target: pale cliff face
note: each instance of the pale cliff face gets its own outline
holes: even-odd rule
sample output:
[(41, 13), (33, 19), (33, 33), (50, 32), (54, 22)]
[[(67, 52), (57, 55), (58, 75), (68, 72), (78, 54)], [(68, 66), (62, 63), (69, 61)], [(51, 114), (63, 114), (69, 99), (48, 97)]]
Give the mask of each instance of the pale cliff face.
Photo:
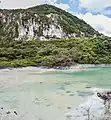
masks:
[(45, 24), (42, 20), (41, 22), (39, 15), (35, 14), (34, 15), (29, 17), (28, 15), (20, 13), (21, 14), (7, 14), (9, 15), (1, 13), (0, 12), (0, 16), (2, 24), (4, 24), (4, 31), (9, 31), (11, 28), (11, 33), (14, 38), (19, 39), (23, 38), (32, 39), (40, 39), (44, 40), (48, 38), (58, 38), (71, 37), (75, 37), (76, 35), (75, 33), (71, 34), (67, 34), (66, 36), (66, 34), (63, 30), (61, 26), (59, 25), (58, 20), (59, 16), (55, 14), (50, 14), (46, 15), (47, 21), (44, 22), (46, 22)]
[[(0, 13), (1, 22), (4, 24), (4, 31), (9, 31), (7, 30), (11, 29), (12, 35), (14, 37), (17, 39), (25, 38), (25, 37), (29, 39), (34, 39), (32, 38), (39, 39), (44, 38), (42, 39), (49, 38), (62, 38), (66, 37), (66, 33), (64, 32), (63, 31), (62, 27), (58, 24), (58, 20), (57, 22), (58, 16), (55, 14), (50, 14), (46, 16), (47, 20), (46, 22), (48, 23), (44, 23), (42, 22), (37, 14), (34, 14), (34, 16), (30, 16), (30, 17), (24, 14), (20, 14), (16, 15), (11, 14), (5, 15), (7, 14)], [(73, 38), (75, 35), (76, 34), (72, 34)]]
[(27, 9), (6, 10), (1, 10), (0, 8), (0, 38), (3, 39), (13, 39), (20, 40), (18, 39), (26, 40), (35, 39), (39, 39), (44, 40), (52, 38), (64, 38), (75, 37), (79, 37), (83, 36), (88, 37), (96, 35), (98, 35), (100, 34), (96, 31), (89, 25), (82, 20), (81, 20), (67, 12), (53, 6), (49, 5), (42, 5)]

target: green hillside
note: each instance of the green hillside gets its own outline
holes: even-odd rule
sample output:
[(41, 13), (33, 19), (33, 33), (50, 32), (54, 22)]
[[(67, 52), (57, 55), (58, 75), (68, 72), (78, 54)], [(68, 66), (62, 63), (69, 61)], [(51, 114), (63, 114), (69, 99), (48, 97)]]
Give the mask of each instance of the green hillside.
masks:
[[(0, 39), (8, 38), (12, 38), (14, 39), (16, 38), (21, 39), (22, 36), (22, 39), (37, 39), (41, 37), (42, 36), (46, 38), (58, 38), (58, 34), (57, 36), (56, 33), (60, 34), (59, 37), (59, 38), (74, 37), (78, 37), (85, 36), (85, 37), (99, 36), (100, 34), (84, 21), (61, 9), (54, 6), (45, 4), (46, 5), (41, 5), (34, 7), (26, 9), (7, 10), (0, 10)], [(53, 29), (52, 27), (54, 26), (55, 28)], [(52, 30), (51, 33), (50, 33), (50, 30)], [(50, 17), (47, 16), (50, 15)], [(45, 34), (47, 33), (47, 35)]]
[(106, 63), (111, 63), (111, 39), (106, 37), (102, 38), (103, 37), (98, 37), (96, 38), (80, 38), (64, 39), (48, 41), (40, 41), (34, 40), (30, 41), (26, 41), (6, 40), (1, 40), (0, 43), (0, 66), (3, 67), (10, 67), (31, 66), (46, 66), (50, 67), (59, 66), (69, 66), (77, 64), (75, 63), (86, 64), (99, 64), (103, 63), (108, 64)]

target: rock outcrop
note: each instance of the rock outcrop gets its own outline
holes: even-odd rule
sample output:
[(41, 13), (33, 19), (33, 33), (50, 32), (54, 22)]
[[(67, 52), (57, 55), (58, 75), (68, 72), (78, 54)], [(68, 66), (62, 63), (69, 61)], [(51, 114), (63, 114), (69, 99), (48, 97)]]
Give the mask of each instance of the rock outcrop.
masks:
[(96, 31), (90, 26), (82, 20), (81, 20), (76, 17), (65, 11), (50, 5), (41, 5), (39, 6), (33, 7), (28, 9), (24, 9), (8, 10), (0, 10), (0, 38), (13, 38), (17, 40), (22, 39), (27, 39), (25, 40), (34, 39), (46, 40), (50, 38), (67, 38), (71, 37), (92, 36), (96, 36), (100, 34)]

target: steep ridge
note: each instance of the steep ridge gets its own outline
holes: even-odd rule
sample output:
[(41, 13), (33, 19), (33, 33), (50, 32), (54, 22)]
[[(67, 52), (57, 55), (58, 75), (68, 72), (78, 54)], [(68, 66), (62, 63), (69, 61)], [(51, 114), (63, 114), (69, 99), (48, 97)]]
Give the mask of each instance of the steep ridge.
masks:
[(26, 9), (20, 9), (12, 10), (0, 9), (0, 37), (1, 39), (6, 38), (11, 39), (13, 38), (18, 40), (19, 39), (27, 39), (25, 40), (32, 39), (38, 39), (43, 40), (51, 38), (62, 38), (79, 37), (86, 36), (84, 37), (96, 36), (100, 35), (99, 32), (98, 32), (92, 28), (92, 27), (82, 20), (61, 9), (51, 5), (45, 4), (43, 5), (41, 5), (34, 7)]

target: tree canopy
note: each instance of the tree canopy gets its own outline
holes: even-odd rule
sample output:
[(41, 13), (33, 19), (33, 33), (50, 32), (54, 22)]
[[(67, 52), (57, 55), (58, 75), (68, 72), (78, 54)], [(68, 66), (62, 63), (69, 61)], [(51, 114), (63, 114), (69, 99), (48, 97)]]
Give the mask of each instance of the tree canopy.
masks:
[(62, 39), (46, 41), (33, 40), (27, 41), (20, 41), (12, 40), (6, 39), (8, 40), (0, 40), (0, 65), (1, 67), (5, 67), (9, 66), (10, 67), (29, 66), (46, 66), (50, 67), (57, 66), (68, 66), (73, 65), (77, 63), (82, 64), (92, 64), (111, 63), (111, 39), (107, 37), (98, 37), (94, 38), (78, 38)]

